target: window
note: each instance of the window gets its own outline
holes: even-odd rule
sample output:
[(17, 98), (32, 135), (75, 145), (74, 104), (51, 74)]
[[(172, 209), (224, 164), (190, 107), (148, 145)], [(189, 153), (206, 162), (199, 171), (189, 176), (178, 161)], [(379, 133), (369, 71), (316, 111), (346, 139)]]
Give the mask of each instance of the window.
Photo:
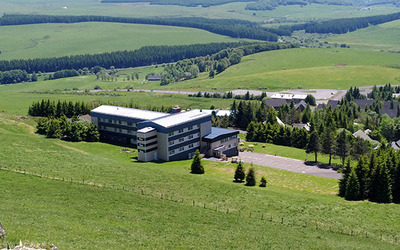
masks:
[(183, 133), (185, 131), (183, 129), (179, 129), (179, 133)]
[(182, 138), (179, 138), (179, 142), (183, 142), (184, 140), (183, 136)]
[(192, 139), (194, 137), (192, 133), (191, 135), (188, 136), (189, 139)]
[(112, 123), (112, 120), (110, 119), (108, 119), (108, 123)]
[(169, 142), (169, 145), (174, 145), (174, 140), (173, 140)]
[(188, 130), (192, 130), (193, 128), (193, 126), (189, 126), (188, 129)]
[(120, 121), (119, 119), (118, 124), (120, 124), (121, 126), (122, 122), (121, 119)]
[(187, 147), (192, 148), (195, 146), (192, 144), (191, 144)]
[(180, 147), (179, 150), (180, 151), (184, 151), (184, 147)]
[(171, 132), (167, 135), (169, 136), (173, 136), (174, 134), (174, 132)]
[(127, 124), (128, 126), (132, 126), (134, 124), (132, 122), (128, 122)]
[(122, 133), (122, 129), (120, 128), (119, 127), (119, 132)]
[(171, 155), (175, 153), (175, 150), (170, 150), (172, 151), (169, 151), (170, 156)]
[(139, 142), (138, 146), (143, 147), (144, 147), (144, 144), (140, 143)]

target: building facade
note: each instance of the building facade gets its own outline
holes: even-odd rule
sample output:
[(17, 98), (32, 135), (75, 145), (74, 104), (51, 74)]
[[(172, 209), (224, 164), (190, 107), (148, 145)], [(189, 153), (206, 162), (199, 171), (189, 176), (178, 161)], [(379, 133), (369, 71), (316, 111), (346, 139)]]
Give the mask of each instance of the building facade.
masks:
[(238, 155), (238, 131), (226, 129), (214, 128), (211, 125), (211, 115), (201, 110), (192, 110), (170, 114), (120, 107), (103, 105), (91, 111), (91, 118), (93, 123), (97, 126), (101, 136), (101, 140), (119, 144), (129, 145), (138, 149), (138, 157), (140, 161), (148, 161), (159, 160), (166, 161), (183, 160), (192, 158), (197, 149), (207, 156), (220, 156), (224, 154), (228, 156)]

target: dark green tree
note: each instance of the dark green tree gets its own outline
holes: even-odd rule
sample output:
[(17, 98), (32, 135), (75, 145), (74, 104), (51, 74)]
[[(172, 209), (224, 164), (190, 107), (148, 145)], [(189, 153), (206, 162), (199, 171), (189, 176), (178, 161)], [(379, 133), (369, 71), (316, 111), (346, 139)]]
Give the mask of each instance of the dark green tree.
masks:
[(338, 195), (342, 197), (345, 197), (346, 192), (347, 184), (349, 177), (350, 174), (352, 169), (350, 163), (350, 159), (348, 159), (346, 165), (343, 169), (342, 173), (342, 177), (339, 182), (339, 191)]
[(357, 176), (354, 170), (355, 169), (352, 169), (347, 180), (346, 186), (345, 199), (348, 200), (359, 200), (360, 194), (359, 196), (360, 187)]
[(317, 131), (313, 131), (310, 136), (309, 141), (306, 147), (306, 153), (314, 153), (315, 157), (315, 162), (317, 162), (317, 158), (318, 152), (322, 151), (321, 150), (321, 147), (319, 139), (318, 132)]
[(201, 161), (200, 151), (198, 150), (196, 150), (191, 166), (191, 173), (194, 174), (203, 174), (205, 173), (204, 168)]
[(262, 175), (259, 186), (262, 187), (266, 187), (267, 181), (265, 177), (263, 176)]
[(249, 186), (255, 186), (256, 184), (255, 169), (251, 166), (248, 171), (246, 177), (246, 184), (244, 185)]
[(388, 203), (392, 202), (391, 180), (389, 171), (386, 165), (382, 162), (379, 167), (378, 166), (379, 171), (376, 189), (375, 199), (374, 201), (381, 203)]
[(359, 182), (360, 188), (360, 199), (367, 199), (368, 197), (369, 188), (370, 182), (370, 178), (369, 174), (370, 170), (368, 165), (366, 156), (365, 155), (359, 157), (357, 165), (355, 169), (355, 172), (357, 176)]
[(327, 127), (324, 132), (322, 138), (322, 152), (329, 155), (329, 163), (327, 164), (331, 165), (332, 154), (333, 155), (335, 151), (335, 140), (333, 132), (332, 133), (330, 129), (327, 129), (330, 127)]
[(243, 181), (245, 178), (245, 169), (244, 169), (242, 161), (239, 161), (238, 165), (235, 171), (234, 180), (236, 182), (243, 182)]
[(398, 203), (400, 203), (400, 164), (399, 162), (395, 170), (393, 180), (392, 192), (393, 196), (393, 202)]
[(346, 130), (342, 128), (342, 132), (340, 132), (336, 142), (336, 155), (337, 155), (341, 158), (342, 162), (342, 166), (344, 166), (346, 157), (349, 155), (349, 150), (350, 146), (348, 141), (347, 138)]

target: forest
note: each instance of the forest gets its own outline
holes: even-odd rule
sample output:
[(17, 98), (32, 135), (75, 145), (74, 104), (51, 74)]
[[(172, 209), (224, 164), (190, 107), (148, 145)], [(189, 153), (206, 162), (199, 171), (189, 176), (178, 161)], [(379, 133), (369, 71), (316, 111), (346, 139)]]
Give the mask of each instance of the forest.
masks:
[(249, 3), (246, 7), (246, 9), (251, 10), (261, 11), (262, 10), (273, 10), (279, 6), (293, 5), (297, 5), (304, 6), (313, 3), (331, 5), (352, 5), (351, 1), (347, 0), (259, 0), (253, 3)]
[(155, 64), (174, 62), (186, 58), (192, 58), (200, 56), (204, 56), (218, 52), (226, 48), (233, 48), (241, 46), (249, 43), (241, 42), (232, 42), (230, 43), (221, 43), (199, 44), (187, 45), (165, 46), (148, 46), (132, 51), (119, 51), (107, 53), (102, 53), (91, 55), (76, 55), (53, 58), (41, 58), (22, 60), (0, 61), (0, 71), (5, 71), (17, 69), (23, 70), (29, 73), (40, 72), (54, 72), (62, 70), (73, 69), (78, 70), (86, 67), (91, 68), (97, 66), (105, 68), (109, 68), (113, 66), (117, 68), (122, 68), (144, 66)]
[(0, 72), (0, 84), (13, 84), (17, 83), (26, 82), (37, 81), (37, 75), (35, 74), (30, 75), (24, 70), (17, 69), (13, 70)]
[(327, 33), (342, 34), (360, 29), (365, 28), (371, 25), (376, 25), (400, 19), (400, 12), (386, 15), (380, 15), (364, 17), (350, 18), (336, 19), (325, 21), (319, 22), (317, 21), (304, 24), (295, 25), (291, 26), (285, 26), (279, 27), (284, 29), (287, 28), (293, 31), (298, 30), (304, 30), (308, 33), (321, 33), (325, 34)]
[(136, 18), (122, 17), (100, 16), (63, 16), (41, 15), (4, 14), (0, 19), (0, 25), (6, 26), (13, 25), (48, 23), (66, 23), (89, 22), (110, 22), (138, 24), (165, 25), (183, 27), (188, 27), (202, 29), (210, 32), (235, 38), (244, 38), (268, 41), (277, 41), (278, 35), (272, 32), (278, 32), (279, 34), (287, 31), (280, 31), (276, 29), (268, 29), (260, 27), (258, 23), (243, 20), (231, 19), (210, 19), (198, 17), (192, 17), (188, 18), (184, 17), (178, 18)]

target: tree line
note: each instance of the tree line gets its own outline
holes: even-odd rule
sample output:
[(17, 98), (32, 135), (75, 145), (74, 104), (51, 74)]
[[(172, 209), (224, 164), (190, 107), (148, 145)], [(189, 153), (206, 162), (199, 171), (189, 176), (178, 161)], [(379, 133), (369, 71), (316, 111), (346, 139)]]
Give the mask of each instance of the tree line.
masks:
[(57, 102), (49, 100), (42, 99), (41, 101), (35, 102), (32, 103), (28, 110), (28, 114), (31, 116), (48, 117), (59, 118), (65, 116), (68, 118), (77, 117), (77, 116), (89, 114), (91, 109), (95, 107), (87, 103), (83, 102), (62, 101), (58, 100)]
[(304, 6), (313, 3), (331, 5), (343, 5), (345, 6), (352, 5), (351, 1), (347, 0), (259, 0), (255, 2), (247, 4), (246, 7), (247, 10), (254, 10), (258, 11), (265, 10), (273, 10), (279, 6), (295, 5)]
[(328, 34), (326, 33), (342, 34), (360, 29), (365, 28), (371, 25), (376, 25), (400, 19), (400, 12), (392, 13), (393, 14), (370, 16), (365, 17), (349, 18), (335, 19), (319, 22), (315, 22), (315, 21), (304, 24), (295, 25), (289, 26), (285, 26), (279, 27), (283, 29), (288, 28), (292, 31), (299, 30), (304, 30), (308, 33), (321, 33)]
[(299, 47), (294, 44), (284, 44), (267, 42), (267, 43), (250, 44), (232, 48), (227, 48), (211, 55), (181, 60), (175, 64), (167, 65), (162, 73), (162, 77), (160, 85), (167, 85), (171, 83), (195, 78), (202, 72), (209, 72), (209, 77), (212, 78), (217, 74), (221, 73), (232, 65), (240, 63), (243, 56), (249, 55), (265, 51), (293, 48)]
[(4, 60), (0, 62), (0, 71), (6, 71), (18, 69), (31, 73), (38, 72), (54, 72), (66, 69), (70, 70), (73, 69), (77, 70), (85, 68), (99, 67), (108, 68), (112, 66), (119, 68), (136, 67), (162, 63), (168, 63), (180, 60), (186, 58), (192, 58), (212, 54), (229, 47), (232, 48), (241, 46), (249, 43), (243, 42), (228, 42), (226, 43), (218, 43), (200, 44), (186, 45), (164, 46), (146, 46), (136, 50), (130, 51), (121, 51), (102, 53), (97, 54), (75, 55), (51, 58), (20, 59), (16, 59), (8, 61)]
[(122, 17), (100, 16), (70, 16), (34, 15), (12, 14), (4, 14), (0, 19), (0, 25), (18, 25), (27, 24), (50, 23), (66, 23), (89, 22), (107, 22), (124, 23), (141, 24), (164, 25), (202, 29), (210, 32), (235, 38), (244, 38), (268, 41), (278, 41), (278, 35), (271, 32), (279, 29), (264, 29), (257, 23), (243, 20), (231, 19), (210, 19), (198, 17), (164, 18), (142, 18)]
[(37, 81), (37, 75), (35, 74), (30, 75), (24, 70), (17, 69), (13, 70), (0, 72), (0, 84), (12, 84), (24, 82), (32, 82)]
[(368, 200), (381, 203), (389, 203), (391, 202), (400, 203), (400, 153), (395, 151), (391, 148), (382, 147), (379, 150), (373, 151), (369, 157), (365, 155), (359, 157), (356, 166), (351, 166), (350, 161), (348, 161), (343, 171), (343, 176), (339, 183), (339, 196), (343, 197), (347, 200)]
[[(233, 2), (247, 2), (252, 0), (198, 0), (189, 1), (175, 0), (150, 0), (146, 2), (149, 2), (150, 4), (159, 5), (176, 5), (190, 7), (196, 7), (200, 5), (203, 7), (207, 7), (212, 6), (225, 4)], [(143, 2), (142, 0), (102, 0), (101, 3), (130, 3)]]

